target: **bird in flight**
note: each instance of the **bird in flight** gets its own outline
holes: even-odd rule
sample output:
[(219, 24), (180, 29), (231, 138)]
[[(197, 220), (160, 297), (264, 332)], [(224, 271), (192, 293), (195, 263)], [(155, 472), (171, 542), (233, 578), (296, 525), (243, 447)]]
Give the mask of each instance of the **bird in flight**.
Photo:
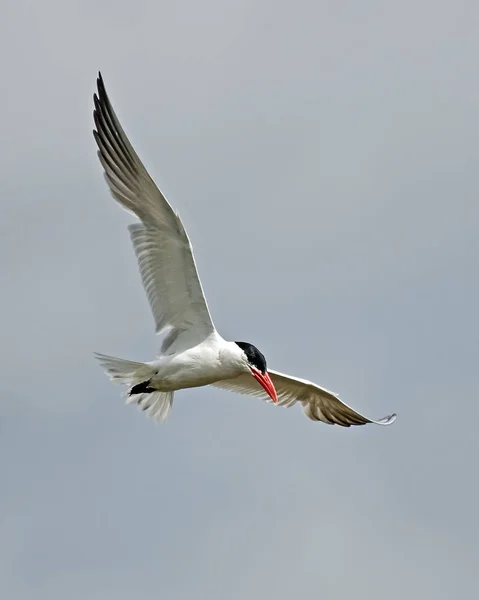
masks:
[(376, 421), (363, 416), (341, 401), (337, 395), (309, 381), (268, 369), (264, 355), (250, 342), (226, 341), (217, 331), (212, 321), (198, 274), (189, 238), (179, 217), (146, 170), (124, 132), (109, 100), (101, 74), (99, 74), (94, 102), (94, 136), (98, 149), (98, 154), (110, 192), (123, 208), (137, 217), (137, 221), (128, 227), (144, 288), (153, 314), (157, 334), (163, 336), (160, 351), (156, 359), (147, 363), (131, 361), (100, 354), (94, 354), (111, 380), (125, 385), (127, 403), (135, 404), (158, 422), (166, 422), (172, 407), (175, 391), (209, 385), (260, 398), (288, 408), (298, 402), (311, 420), (347, 427), (372, 423), (389, 426), (395, 419), (395, 414)]

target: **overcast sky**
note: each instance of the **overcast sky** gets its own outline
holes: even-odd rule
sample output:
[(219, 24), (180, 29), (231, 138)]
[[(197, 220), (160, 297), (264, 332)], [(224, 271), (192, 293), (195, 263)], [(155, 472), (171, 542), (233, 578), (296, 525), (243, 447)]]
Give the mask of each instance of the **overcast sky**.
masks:
[[(478, 202), (479, 6), (475, 1), (414, 0), (380, 1), (149, 0), (3, 0), (0, 27), (1, 94), (0, 197), (1, 332), (0, 353), (0, 597), (12, 600), (191, 600), (383, 599), (472, 597), (477, 587), (479, 552), (478, 416), (479, 206)], [(309, 421), (298, 407), (284, 409), (208, 387), (178, 393), (168, 425), (159, 426), (122, 402), (120, 389), (110, 384), (92, 357), (93, 350), (136, 360), (152, 360), (157, 342), (126, 227), (132, 220), (109, 196), (92, 140), (92, 97), (99, 68), (121, 121), (148, 169), (182, 217), (192, 241), (202, 281), (217, 328), (227, 339), (246, 340), (261, 348), (271, 367), (319, 382), (371, 418), (398, 412), (394, 426), (343, 429)]]

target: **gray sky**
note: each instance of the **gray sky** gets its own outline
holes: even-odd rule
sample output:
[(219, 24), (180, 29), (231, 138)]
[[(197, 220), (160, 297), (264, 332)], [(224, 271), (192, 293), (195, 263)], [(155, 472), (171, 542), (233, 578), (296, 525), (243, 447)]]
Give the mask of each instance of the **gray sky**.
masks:
[[(6, 0), (2, 5), (0, 44), (4, 90), (0, 97), (1, 277), (0, 595), (10, 600), (245, 599), (398, 599), (470, 597), (477, 586), (479, 489), (477, 479), (479, 388), (477, 379), (479, 279), (478, 129), (479, 7), (475, 1), (320, 2), (107, 0), (61, 1)], [(92, 141), (92, 97), (97, 70), (101, 68), (112, 101), (142, 159), (186, 223), (215, 323), (225, 338), (251, 341), (264, 352), (271, 367), (317, 381), (372, 418), (398, 411), (395, 426), (343, 429), (309, 422), (298, 407), (286, 410), (214, 389), (180, 392), (167, 426), (156, 426), (123, 402), (92, 358), (93, 350), (139, 360), (152, 359), (156, 340), (126, 228), (131, 219), (109, 196)]]

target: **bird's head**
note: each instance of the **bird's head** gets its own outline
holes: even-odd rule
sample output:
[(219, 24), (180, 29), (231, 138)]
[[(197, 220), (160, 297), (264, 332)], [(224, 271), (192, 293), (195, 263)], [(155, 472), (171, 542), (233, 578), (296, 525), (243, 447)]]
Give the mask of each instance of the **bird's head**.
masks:
[(273, 383), (267, 371), (267, 364), (264, 355), (252, 344), (245, 342), (235, 342), (243, 352), (243, 359), (247, 368), (248, 368), (252, 375), (260, 384), (274, 403), (277, 403), (277, 394)]

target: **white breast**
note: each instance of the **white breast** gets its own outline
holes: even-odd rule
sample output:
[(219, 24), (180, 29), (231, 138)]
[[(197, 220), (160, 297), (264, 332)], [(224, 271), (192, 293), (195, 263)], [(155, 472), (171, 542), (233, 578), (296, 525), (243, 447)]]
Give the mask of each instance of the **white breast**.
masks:
[(217, 381), (236, 377), (245, 372), (245, 365), (240, 351), (236, 344), (224, 340), (216, 333), (202, 343), (179, 354), (163, 356), (149, 364), (158, 371), (151, 381), (152, 387), (162, 391), (173, 391), (188, 388), (209, 385)]

